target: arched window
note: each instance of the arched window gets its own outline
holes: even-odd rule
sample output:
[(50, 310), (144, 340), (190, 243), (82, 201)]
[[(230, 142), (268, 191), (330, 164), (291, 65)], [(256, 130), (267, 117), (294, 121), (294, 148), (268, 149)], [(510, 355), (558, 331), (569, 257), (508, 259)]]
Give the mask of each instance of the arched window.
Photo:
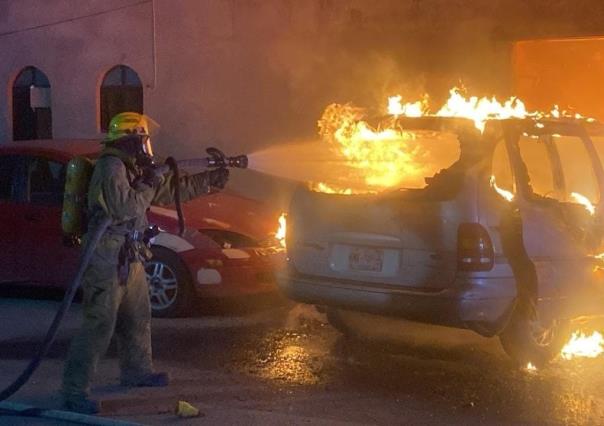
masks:
[(106, 132), (110, 121), (113, 116), (121, 112), (126, 112), (130, 111), (143, 113), (143, 89), (141, 81), (137, 73), (132, 69), (124, 65), (117, 65), (109, 70), (105, 75), (102, 82), (100, 90), (100, 107), (101, 131)]
[(23, 69), (18, 75), (13, 85), (12, 97), (13, 115), (13, 140), (42, 139), (52, 138), (51, 92), (49, 80), (45, 74), (35, 67), (30, 66)]

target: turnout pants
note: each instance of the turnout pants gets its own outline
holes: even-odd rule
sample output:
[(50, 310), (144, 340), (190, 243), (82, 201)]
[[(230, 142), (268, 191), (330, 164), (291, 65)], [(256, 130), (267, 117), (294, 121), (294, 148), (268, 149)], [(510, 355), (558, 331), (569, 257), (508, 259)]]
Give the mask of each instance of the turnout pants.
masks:
[(115, 255), (103, 256), (104, 252), (116, 252), (103, 244), (95, 252), (93, 259), (84, 275), (82, 286), (83, 292), (83, 323), (80, 332), (72, 341), (64, 371), (62, 392), (66, 399), (88, 397), (89, 388), (99, 360), (105, 353), (115, 331), (118, 348), (122, 381), (134, 382), (152, 372), (152, 357), (150, 327), (151, 315), (147, 281), (142, 263), (138, 262), (131, 263), (126, 285), (119, 285)]

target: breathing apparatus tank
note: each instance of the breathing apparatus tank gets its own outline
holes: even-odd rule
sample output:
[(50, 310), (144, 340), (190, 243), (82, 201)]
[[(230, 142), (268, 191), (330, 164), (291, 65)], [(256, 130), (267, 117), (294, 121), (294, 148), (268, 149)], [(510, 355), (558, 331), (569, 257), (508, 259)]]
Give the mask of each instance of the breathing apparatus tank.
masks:
[(86, 224), (85, 211), (86, 213), (87, 193), (94, 166), (93, 160), (83, 156), (77, 156), (70, 160), (67, 166), (63, 206), (62, 217), (62, 229), (65, 235), (72, 238), (77, 239), (82, 236), (85, 231)]

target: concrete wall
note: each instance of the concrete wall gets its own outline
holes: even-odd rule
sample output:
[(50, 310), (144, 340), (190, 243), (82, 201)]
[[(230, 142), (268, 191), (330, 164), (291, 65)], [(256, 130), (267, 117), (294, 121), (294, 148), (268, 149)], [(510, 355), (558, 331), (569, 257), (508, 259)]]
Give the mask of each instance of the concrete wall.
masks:
[[(0, 83), (7, 97), (0, 100), (0, 140), (12, 137), (10, 96), (13, 77), (24, 67), (32, 64), (46, 73), (52, 85), (53, 132), (56, 138), (99, 137), (98, 90), (103, 74), (115, 64), (125, 64), (136, 70), (144, 83), (145, 111), (161, 124), (161, 133), (155, 142), (160, 153), (181, 156), (199, 155), (203, 147), (215, 144), (229, 152), (250, 152), (269, 145), (314, 137), (316, 121), (326, 104), (336, 101), (354, 101), (366, 105), (382, 105), (387, 94), (396, 92), (415, 97), (427, 91), (437, 100), (446, 97), (448, 88), (461, 80), (476, 93), (509, 95), (510, 80), (510, 41), (519, 38), (604, 32), (604, 1), (517, 0), (171, 0), (46, 0), (43, 7), (37, 0), (0, 0)], [(248, 187), (255, 196), (276, 191), (274, 181), (239, 173), (234, 178), (237, 187)]]
[[(22, 2), (4, 2), (6, 13), (0, 13), (0, 51), (2, 55), (0, 62), (0, 84), (7, 96), (0, 103), (0, 134), (3, 139), (12, 138), (12, 116), (11, 93), (13, 81), (21, 69), (29, 65), (37, 67), (47, 75), (51, 84), (53, 123), (53, 133), (56, 138), (94, 137), (99, 135), (99, 115), (98, 90), (104, 73), (120, 62), (135, 68), (144, 82), (151, 82), (153, 77), (151, 11), (149, 4), (85, 18), (72, 20), (68, 19), (114, 8), (128, 2), (122, 1), (98, 1), (96, 6), (81, 7), (82, 1), (48, 1), (48, 7), (40, 8), (40, 2), (26, 0)], [(18, 31), (44, 24), (51, 24), (37, 29)], [(61, 21), (67, 21), (59, 24), (51, 25)]]

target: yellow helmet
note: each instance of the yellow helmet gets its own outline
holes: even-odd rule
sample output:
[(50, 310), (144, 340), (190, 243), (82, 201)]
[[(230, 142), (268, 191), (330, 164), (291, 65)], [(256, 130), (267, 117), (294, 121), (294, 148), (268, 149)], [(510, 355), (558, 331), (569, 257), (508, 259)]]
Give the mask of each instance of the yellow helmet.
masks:
[(111, 119), (109, 126), (107, 135), (103, 142), (106, 144), (112, 144), (125, 136), (132, 135), (144, 136), (140, 139), (142, 151), (149, 156), (153, 156), (153, 151), (150, 138), (151, 134), (151, 126), (154, 132), (160, 127), (156, 122), (146, 115), (134, 112), (124, 112), (116, 115)]
[(149, 120), (145, 115), (134, 112), (124, 112), (116, 115), (112, 118), (109, 124), (107, 136), (104, 142), (112, 142), (127, 135), (135, 134), (143, 136), (149, 136)]

